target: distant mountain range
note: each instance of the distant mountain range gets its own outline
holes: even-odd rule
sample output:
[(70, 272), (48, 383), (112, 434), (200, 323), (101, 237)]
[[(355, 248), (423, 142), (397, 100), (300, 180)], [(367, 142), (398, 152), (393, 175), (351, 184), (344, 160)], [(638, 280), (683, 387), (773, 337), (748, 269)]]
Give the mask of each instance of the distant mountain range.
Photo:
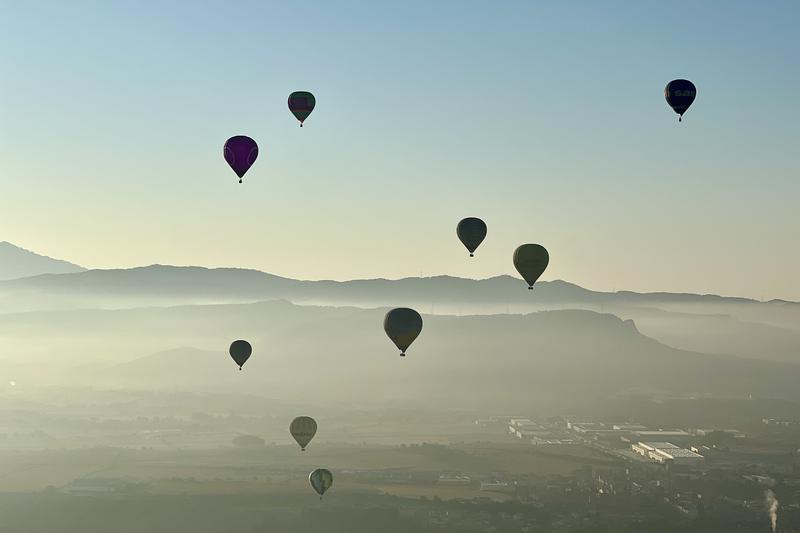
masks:
[(0, 244), (0, 280), (8, 280), (44, 274), (60, 274), (80, 272), (86, 270), (75, 264), (41, 255), (3, 241)]
[[(54, 311), (5, 315), (0, 323), (0, 339), (9, 339), (17, 362), (30, 364), (26, 373), (18, 364), (14, 374), (19, 381), (34, 380), (41, 383), (48, 367), (72, 362), (73, 370), (63, 367), (53, 378), (73, 384), (100, 384), (111, 387), (208, 392), (240, 391), (292, 401), (360, 403), (364, 405), (434, 405), (444, 408), (503, 410), (554, 402), (567, 406), (625, 394), (661, 394), (771, 397), (799, 401), (800, 366), (691, 352), (671, 348), (641, 334), (632, 323), (608, 314), (579, 310), (562, 310), (519, 315), (469, 316), (426, 316), (422, 334), (403, 359), (382, 331), (381, 320), (386, 309), (369, 309), (299, 306), (281, 300), (251, 304), (198, 305), (161, 308), (112, 310)], [(226, 353), (229, 343), (236, 338), (247, 338), (255, 350), (241, 373)]]
[(0, 282), (0, 313), (51, 310), (138, 308), (142, 307), (253, 302), (282, 299), (299, 304), (369, 308), (404, 306), (414, 307), (424, 314), (457, 315), (521, 314), (548, 310), (579, 309), (613, 314), (624, 320), (633, 320), (642, 333), (676, 348), (697, 352), (727, 354), (750, 358), (800, 363), (800, 304), (781, 300), (762, 302), (751, 299), (713, 295), (592, 291), (565, 281), (538, 282), (533, 291), (528, 291), (524, 282), (508, 275), (478, 280), (442, 276), (393, 280), (315, 281), (295, 280), (248, 269), (188, 267), (154, 265), (128, 269), (82, 271), (62, 274), (48, 274)]
[(662, 305), (702, 304), (706, 305), (755, 304), (779, 307), (794, 306), (800, 310), (800, 304), (781, 300), (762, 302), (753, 299), (705, 294), (655, 292), (639, 293), (629, 291), (607, 292), (592, 291), (562, 280), (537, 282), (534, 293), (525, 292), (525, 282), (510, 276), (500, 276), (480, 280), (443, 276), (420, 278), (354, 280), (350, 281), (305, 281), (286, 278), (250, 269), (153, 265), (126, 269), (96, 270), (79, 270), (71, 274), (46, 275), (0, 282), (0, 293), (14, 291), (46, 291), (56, 295), (74, 295), (125, 298), (184, 299), (188, 302), (206, 299), (223, 299), (241, 301), (255, 301), (280, 298), (313, 303), (343, 305), (382, 305), (400, 300), (415, 301), (418, 307), (442, 304), (448, 307), (475, 304), (496, 306), (498, 312), (507, 305), (563, 305), (578, 303), (582, 305), (645, 304), (656, 302)]

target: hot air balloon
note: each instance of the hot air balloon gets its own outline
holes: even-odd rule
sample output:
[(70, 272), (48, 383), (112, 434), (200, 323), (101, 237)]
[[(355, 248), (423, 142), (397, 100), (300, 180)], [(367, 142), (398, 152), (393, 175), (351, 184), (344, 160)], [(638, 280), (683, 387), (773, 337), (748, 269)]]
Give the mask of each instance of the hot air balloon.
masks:
[(242, 135), (229, 138), (224, 145), (223, 154), (225, 159), (239, 178), (239, 183), (242, 183), (242, 178), (256, 160), (259, 152), (257, 144), (252, 138)]
[(305, 91), (297, 91), (290, 94), (288, 100), (288, 108), (299, 121), (302, 128), (304, 120), (308, 117), (315, 107), (315, 98), (312, 93)]
[(407, 308), (394, 308), (385, 315), (384, 322), (384, 330), (388, 336), (401, 351), (401, 356), (405, 356), (405, 352), (418, 336), (422, 330), (423, 324), (422, 317), (415, 310)]
[(457, 226), (457, 233), (458, 237), (470, 253), (470, 257), (473, 257), (475, 251), (485, 238), (487, 234), (487, 227), (484, 221), (478, 218), (469, 217), (460, 221)]
[(549, 261), (549, 255), (546, 249), (542, 246), (538, 244), (525, 244), (518, 247), (515, 251), (513, 257), (514, 266), (529, 286), (528, 288), (532, 290), (534, 284), (544, 271), (548, 265)]
[(242, 367), (249, 358), (252, 352), (252, 348), (249, 342), (242, 340), (236, 340), (231, 345), (229, 349), (230, 355), (239, 367), (242, 371)]
[(296, 441), (301, 447), (301, 451), (305, 451), (306, 447), (313, 438), (317, 430), (317, 423), (313, 418), (306, 416), (299, 416), (292, 421), (289, 428), (291, 434)]
[(696, 96), (696, 87), (691, 81), (683, 79), (677, 79), (668, 83), (664, 90), (666, 101), (679, 116), (679, 122), (682, 121), (682, 116), (692, 104)]
[(332, 474), (329, 470), (320, 468), (321, 469), (316, 469), (309, 474), (309, 481), (312, 487), (319, 495), (321, 500), (324, 493), (333, 485), (333, 478)]

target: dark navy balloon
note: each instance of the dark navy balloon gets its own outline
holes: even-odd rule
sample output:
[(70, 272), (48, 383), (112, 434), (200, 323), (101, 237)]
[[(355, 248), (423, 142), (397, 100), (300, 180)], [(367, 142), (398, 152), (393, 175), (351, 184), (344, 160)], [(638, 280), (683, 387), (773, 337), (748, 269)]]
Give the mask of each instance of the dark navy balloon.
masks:
[(241, 369), (252, 353), (252, 348), (249, 342), (242, 340), (236, 340), (230, 345), (229, 352), (231, 357), (239, 367)]
[(227, 162), (239, 178), (239, 183), (241, 183), (243, 177), (257, 159), (259, 150), (256, 142), (250, 137), (240, 135), (232, 137), (225, 142), (223, 151), (224, 157)]
[(478, 218), (473, 217), (469, 217), (460, 221), (457, 226), (457, 236), (470, 253), (470, 257), (473, 257), (476, 249), (483, 241), (487, 234), (487, 227), (484, 221)]
[(297, 91), (290, 94), (288, 100), (288, 108), (299, 121), (302, 128), (304, 120), (308, 117), (315, 107), (315, 98), (312, 93), (305, 91)]
[(664, 90), (666, 101), (679, 116), (679, 121), (682, 121), (682, 115), (686, 112), (693, 102), (696, 96), (696, 87), (691, 81), (683, 79), (677, 79), (668, 83)]

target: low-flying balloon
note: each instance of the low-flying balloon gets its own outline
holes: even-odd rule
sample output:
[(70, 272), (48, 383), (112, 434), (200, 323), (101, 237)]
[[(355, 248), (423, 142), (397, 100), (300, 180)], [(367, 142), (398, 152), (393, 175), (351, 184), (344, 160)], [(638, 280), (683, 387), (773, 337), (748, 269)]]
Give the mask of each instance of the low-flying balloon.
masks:
[(683, 79), (677, 79), (668, 83), (664, 90), (666, 101), (679, 116), (679, 122), (682, 121), (682, 116), (692, 104), (696, 96), (696, 87), (691, 81)]
[(384, 329), (387, 335), (401, 351), (401, 356), (405, 356), (405, 352), (418, 336), (422, 330), (423, 324), (422, 318), (417, 311), (407, 308), (394, 308), (385, 315), (384, 322)]
[(232, 358), (239, 367), (240, 371), (252, 353), (252, 348), (249, 342), (242, 340), (236, 340), (230, 345), (229, 352)]
[(315, 98), (312, 93), (305, 91), (297, 91), (290, 94), (288, 100), (288, 105), (289, 109), (299, 122), (302, 128), (304, 120), (308, 117), (315, 107)]
[(333, 485), (333, 477), (331, 472), (327, 469), (319, 468), (311, 472), (309, 476), (309, 481), (312, 487), (319, 495), (321, 500), (324, 493)]
[(514, 266), (529, 286), (528, 288), (532, 290), (535, 283), (545, 270), (549, 262), (549, 255), (546, 249), (542, 246), (538, 244), (525, 244), (518, 247), (515, 251), (513, 257)]
[(317, 430), (317, 423), (313, 418), (306, 416), (299, 416), (292, 421), (289, 429), (292, 436), (300, 446), (302, 451), (305, 451), (306, 447), (314, 437)]
[(473, 257), (476, 249), (483, 241), (487, 234), (487, 227), (484, 221), (478, 218), (472, 217), (461, 219), (457, 226), (457, 236), (470, 253), (470, 257)]
[(224, 144), (223, 153), (225, 160), (239, 177), (239, 183), (242, 183), (242, 178), (256, 160), (259, 152), (257, 144), (252, 138), (242, 135), (229, 138)]

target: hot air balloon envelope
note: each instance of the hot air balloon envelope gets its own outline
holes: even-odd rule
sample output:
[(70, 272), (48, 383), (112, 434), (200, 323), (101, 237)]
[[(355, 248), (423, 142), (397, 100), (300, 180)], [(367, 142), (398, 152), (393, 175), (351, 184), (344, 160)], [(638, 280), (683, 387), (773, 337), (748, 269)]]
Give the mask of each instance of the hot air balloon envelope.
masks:
[(300, 125), (302, 126), (304, 121), (310, 114), (313, 110), (315, 106), (315, 98), (312, 93), (305, 91), (297, 91), (290, 94), (288, 100), (288, 106), (293, 115), (300, 121)]
[(515, 251), (513, 257), (514, 266), (523, 278), (528, 284), (530, 290), (549, 264), (549, 255), (546, 249), (540, 245), (536, 244), (525, 244), (518, 247)]
[(239, 367), (241, 369), (242, 367), (249, 358), (252, 352), (252, 348), (249, 342), (242, 340), (236, 340), (231, 345), (229, 349), (230, 355)]
[(230, 166), (241, 180), (241, 179), (254, 163), (257, 158), (259, 150), (257, 144), (252, 138), (240, 135), (232, 137), (225, 142), (223, 151), (225, 160)]
[(666, 101), (679, 116), (681, 121), (682, 116), (692, 104), (696, 96), (696, 87), (691, 81), (683, 79), (677, 79), (668, 83), (664, 90)]
[(331, 472), (326, 469), (316, 469), (309, 474), (309, 481), (313, 489), (319, 494), (321, 500), (324, 493), (333, 485), (333, 477)]
[(317, 430), (317, 423), (313, 418), (306, 416), (298, 416), (290, 423), (290, 432), (293, 437), (300, 446), (303, 451), (313, 438)]
[(384, 320), (384, 328), (387, 335), (401, 351), (401, 355), (405, 355), (405, 352), (418, 336), (422, 330), (423, 324), (422, 317), (415, 310), (407, 308), (395, 308), (386, 314)]
[(470, 253), (472, 257), (477, 248), (483, 241), (487, 234), (487, 226), (480, 218), (469, 217), (460, 221), (457, 226), (457, 233), (458, 237)]

